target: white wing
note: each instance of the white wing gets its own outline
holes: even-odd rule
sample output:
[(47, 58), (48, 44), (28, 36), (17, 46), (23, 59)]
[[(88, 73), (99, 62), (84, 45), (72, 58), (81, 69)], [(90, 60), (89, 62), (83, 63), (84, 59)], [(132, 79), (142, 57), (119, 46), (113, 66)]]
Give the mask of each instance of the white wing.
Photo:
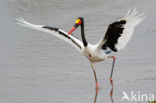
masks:
[(68, 33), (58, 28), (48, 26), (42, 25), (37, 25), (30, 23), (26, 21), (21, 18), (16, 20), (18, 20), (18, 22), (16, 23), (22, 26), (37, 30), (45, 32), (57, 37), (65, 41), (74, 47), (79, 51), (82, 52), (83, 46), (82, 42), (78, 39), (71, 35), (67, 35)]
[(127, 13), (123, 18), (109, 25), (109, 26), (106, 33), (104, 38), (99, 42), (99, 48), (101, 48), (105, 50), (107, 49), (107, 47), (111, 49), (111, 50), (116, 52), (117, 51), (122, 50), (120, 49), (124, 49), (124, 48), (130, 39), (133, 33), (134, 29), (134, 27), (135, 27), (143, 20), (145, 16), (143, 14), (139, 15), (136, 15), (137, 13), (136, 9), (134, 9), (133, 12), (130, 13), (130, 9)]

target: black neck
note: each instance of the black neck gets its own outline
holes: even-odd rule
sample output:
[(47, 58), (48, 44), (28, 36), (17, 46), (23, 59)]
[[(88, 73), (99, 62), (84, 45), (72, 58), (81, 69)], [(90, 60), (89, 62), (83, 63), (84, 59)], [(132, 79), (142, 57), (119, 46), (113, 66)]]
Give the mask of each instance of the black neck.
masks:
[(82, 19), (81, 26), (81, 35), (84, 46), (85, 48), (88, 44), (85, 38), (84, 25), (84, 21)]

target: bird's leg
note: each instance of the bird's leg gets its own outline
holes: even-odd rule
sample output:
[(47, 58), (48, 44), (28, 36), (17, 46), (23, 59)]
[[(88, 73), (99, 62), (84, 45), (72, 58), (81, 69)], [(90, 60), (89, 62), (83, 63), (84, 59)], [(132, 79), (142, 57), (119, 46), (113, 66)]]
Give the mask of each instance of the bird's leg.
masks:
[(110, 82), (113, 87), (113, 82), (112, 77), (114, 68), (115, 60), (115, 56), (108, 56), (108, 58), (113, 58), (112, 68), (110, 78)]
[(94, 101), (94, 103), (96, 103), (98, 94), (98, 88), (96, 88), (95, 96)]
[(96, 86), (97, 89), (98, 87), (98, 83), (96, 75), (96, 72), (94, 67), (94, 63), (92, 62), (90, 62), (94, 75)]

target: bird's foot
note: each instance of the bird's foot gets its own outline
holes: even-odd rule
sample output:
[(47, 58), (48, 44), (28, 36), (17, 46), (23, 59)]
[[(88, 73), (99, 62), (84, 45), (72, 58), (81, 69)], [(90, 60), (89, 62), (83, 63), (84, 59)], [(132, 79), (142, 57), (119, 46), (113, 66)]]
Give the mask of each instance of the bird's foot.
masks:
[(96, 90), (101, 89), (101, 86), (100, 88), (97, 81), (96, 83), (96, 89), (95, 87)]
[(96, 82), (96, 89), (98, 86), (98, 82)]
[(96, 89), (100, 89), (98, 87), (98, 82), (96, 82)]
[(113, 87), (113, 82), (112, 78), (110, 78), (110, 82)]

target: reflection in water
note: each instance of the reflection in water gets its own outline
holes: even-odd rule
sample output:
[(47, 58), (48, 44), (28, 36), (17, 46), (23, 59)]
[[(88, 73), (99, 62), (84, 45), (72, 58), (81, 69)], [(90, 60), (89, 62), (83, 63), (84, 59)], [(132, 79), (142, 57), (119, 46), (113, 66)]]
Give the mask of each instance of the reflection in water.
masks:
[(113, 98), (113, 81), (111, 77), (110, 82), (112, 86), (110, 93), (110, 96), (112, 103), (114, 103)]
[(113, 85), (110, 92), (110, 94), (111, 102), (114, 103), (113, 98)]
[[(110, 98), (112, 103), (114, 103), (113, 98), (113, 85), (110, 92)], [(95, 94), (94, 103), (96, 103), (98, 95), (98, 90), (100, 89), (96, 88)]]

